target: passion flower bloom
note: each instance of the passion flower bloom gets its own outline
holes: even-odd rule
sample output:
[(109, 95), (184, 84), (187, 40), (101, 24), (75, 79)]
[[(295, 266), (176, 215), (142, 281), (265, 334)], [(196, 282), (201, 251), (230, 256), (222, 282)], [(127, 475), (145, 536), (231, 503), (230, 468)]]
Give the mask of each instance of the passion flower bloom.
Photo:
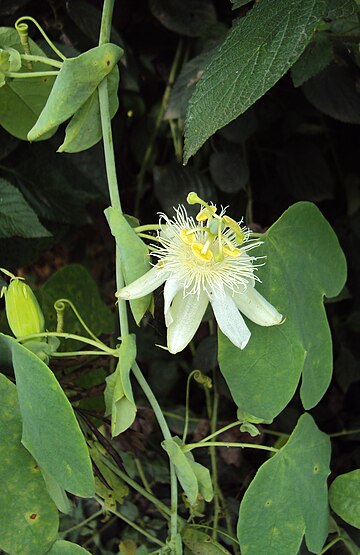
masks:
[(171, 353), (181, 352), (192, 339), (201, 322), (210, 301), (218, 325), (221, 330), (236, 347), (242, 349), (247, 345), (251, 334), (240, 312), (258, 325), (269, 326), (280, 324), (284, 318), (255, 288), (255, 282), (260, 280), (256, 274), (257, 266), (264, 264), (256, 262), (260, 259), (248, 253), (260, 245), (260, 241), (252, 239), (250, 230), (225, 214), (225, 208), (218, 215), (216, 206), (207, 204), (194, 193), (190, 193), (187, 198), (190, 204), (199, 203), (202, 207), (195, 219), (187, 214), (186, 208), (180, 204), (175, 210), (175, 215), (172, 219), (164, 214), (160, 215), (159, 229), (156, 240), (158, 244), (151, 246), (152, 254), (159, 260), (146, 274), (116, 293), (117, 298), (128, 300), (140, 298), (153, 291), (164, 283), (164, 311), (167, 330), (167, 345)]

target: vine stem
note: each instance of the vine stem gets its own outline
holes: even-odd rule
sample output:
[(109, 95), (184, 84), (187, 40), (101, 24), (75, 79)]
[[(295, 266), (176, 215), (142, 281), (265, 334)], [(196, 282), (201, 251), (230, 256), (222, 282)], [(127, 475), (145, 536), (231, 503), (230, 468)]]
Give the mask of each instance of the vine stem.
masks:
[[(121, 519), (127, 524), (133, 528), (138, 532), (149, 539), (152, 542), (163, 547), (166, 545), (161, 541), (156, 538), (148, 532), (142, 527), (138, 525), (127, 517), (121, 513), (110, 507), (106, 506), (106, 510)], [(100, 505), (104, 505), (103, 504), (100, 498), (96, 496), (96, 499)]]
[(6, 77), (13, 78), (21, 78), (19, 79), (28, 78), (35, 78), (51, 76), (57, 76), (59, 73), (59, 71), (47, 71), (45, 72), (31, 72), (27, 73), (11, 72), (6, 72)]
[(50, 337), (58, 337), (66, 339), (71, 339), (79, 341), (91, 345), (108, 354), (114, 356), (118, 356), (118, 350), (108, 347), (104, 344), (85, 337), (74, 334), (63, 332), (41, 332), (39, 333), (33, 334), (21, 337), (16, 339), (17, 342), (21, 343), (28, 340), (37, 338)]
[[(121, 202), (119, 192), (116, 171), (115, 158), (113, 144), (107, 82), (107, 78), (104, 78), (98, 89), (105, 161), (110, 197), (112, 207), (122, 212)], [(171, 434), (167, 423), (156, 398), (136, 362), (131, 369), (133, 373), (149, 402), (153, 410), (165, 439), (171, 438)], [(177, 521), (178, 517), (177, 512), (178, 501), (177, 482), (174, 465), (170, 462), (171, 504), (170, 533), (170, 541), (175, 545), (177, 533)], [(114, 5), (114, 0), (104, 0), (99, 40), (99, 45), (109, 42), (110, 38), (112, 17)], [(118, 305), (121, 337), (125, 337), (129, 332), (126, 301), (119, 300)], [(118, 249), (116, 249), (116, 282), (117, 290), (121, 289), (124, 285), (124, 278)]]
[(278, 453), (279, 449), (273, 447), (267, 446), (248, 443), (230, 442), (231, 443), (225, 442), (215, 442), (209, 441), (205, 443), (198, 442), (200, 443), (193, 443), (185, 446), (181, 448), (183, 452), (191, 451), (196, 448), (205, 447), (212, 447), (210, 446), (219, 447), (228, 447), (249, 448), (263, 450)]
[(43, 63), (43, 64), (53, 66), (51, 67), (56, 67), (61, 69), (63, 63), (56, 60), (51, 59), (44, 56), (40, 56), (28, 54), (23, 54), (22, 53), (21, 58), (26, 61), (31, 61)]

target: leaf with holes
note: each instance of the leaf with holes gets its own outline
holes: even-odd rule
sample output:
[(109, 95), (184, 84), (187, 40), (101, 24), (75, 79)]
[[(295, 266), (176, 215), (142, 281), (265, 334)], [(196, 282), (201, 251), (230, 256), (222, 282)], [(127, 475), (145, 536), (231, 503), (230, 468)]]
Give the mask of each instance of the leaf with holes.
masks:
[(269, 2), (258, 2), (229, 32), (224, 42), (218, 49), (203, 74), (190, 101), (185, 128), (185, 147), (184, 158), (185, 164), (211, 135), (244, 112), (273, 86), (288, 70), (298, 58), (312, 38), (314, 32), (326, 9), (326, 0), (273, 0)]
[(330, 472), (329, 467), (331, 449), (329, 437), (318, 429), (312, 417), (306, 413), (300, 417), (292, 434), (284, 447), (269, 460), (261, 466), (246, 492), (241, 504), (237, 531), (242, 554), (247, 555), (257, 555), (264, 553), (276, 553), (276, 555), (297, 555), (304, 535), (309, 551), (319, 553), (327, 537), (329, 516), (328, 511), (327, 478)]
[(248, 322), (252, 334), (249, 343), (243, 351), (236, 348), (223, 334), (219, 333), (219, 364), (236, 404), (245, 412), (267, 421), (272, 420), (287, 404), (294, 394), (302, 372), (301, 398), (305, 409), (310, 409), (318, 403), (329, 385), (332, 374), (332, 342), (323, 302), (324, 297), (335, 297), (341, 290), (346, 280), (346, 261), (335, 233), (315, 205), (307, 202), (299, 202), (288, 209), (263, 237), (264, 245), (257, 249), (256, 256), (266, 255), (266, 264), (259, 268), (258, 274), (262, 282), (256, 286), (260, 293), (284, 315), (286, 321), (280, 326), (264, 327)]

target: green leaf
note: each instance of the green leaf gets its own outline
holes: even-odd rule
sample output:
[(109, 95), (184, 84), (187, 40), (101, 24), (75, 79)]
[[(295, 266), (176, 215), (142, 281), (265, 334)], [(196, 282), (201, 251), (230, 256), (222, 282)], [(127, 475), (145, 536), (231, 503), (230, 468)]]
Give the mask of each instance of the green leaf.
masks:
[(88, 51), (75, 58), (71, 58), (64, 61), (48, 100), (35, 125), (28, 133), (28, 140), (33, 141), (40, 138), (45, 134), (51, 131), (57, 126), (68, 119), (78, 111), (93, 93), (101, 82), (113, 69), (123, 54), (123, 50), (119, 47), (113, 44), (104, 44)]
[(319, 554), (328, 533), (328, 523), (327, 478), (329, 474), (330, 450), (330, 441), (327, 435), (320, 432), (311, 416), (306, 413), (300, 417), (296, 426), (286, 445), (269, 460), (261, 466), (246, 492), (240, 507), (238, 526), (238, 535), (241, 551), (245, 555), (256, 555), (268, 553), (279, 555), (297, 555), (304, 533), (308, 550)]
[(0, 345), (11, 352), (16, 381), (21, 415), (23, 420), (22, 443), (33, 456), (41, 468), (55, 480), (64, 490), (82, 497), (92, 497), (95, 492), (91, 462), (85, 440), (75, 416), (71, 405), (51, 370), (35, 355), (10, 337), (0, 334)]
[(193, 37), (197, 37), (203, 34), (205, 29), (216, 22), (216, 11), (212, 0), (150, 0), (150, 9), (152, 13), (167, 29), (186, 36)]
[(187, 451), (186, 455), (189, 461), (191, 468), (195, 475), (198, 482), (199, 494), (203, 497), (205, 501), (209, 502), (213, 500), (214, 495), (211, 476), (209, 470), (205, 467), (199, 463), (195, 462), (191, 453)]
[[(27, 140), (27, 134), (33, 126), (38, 118), (46, 103), (54, 83), (55, 78), (52, 75), (39, 78), (15, 79), (8, 80), (5, 86), (0, 89), (0, 125), (10, 133), (16, 137), (23, 140)], [(23, 48), (20, 41), (19, 35), (15, 29), (4, 27), (0, 29), (0, 47), (5, 48), (10, 47), (16, 49), (18, 52), (23, 53)], [(44, 52), (29, 37), (29, 43), (32, 54), (36, 55), (45, 56)], [(52, 68), (47, 65), (35, 62), (33, 65), (33, 71), (47, 71)], [(56, 127), (51, 133), (41, 138), (45, 139), (48, 138), (56, 131)], [(22, 72), (29, 72), (28, 68), (24, 65)]]
[(342, 122), (356, 124), (360, 124), (360, 96), (357, 89), (357, 83), (356, 78), (351, 69), (334, 63), (335, 64), (331, 64), (318, 74), (304, 83), (302, 90), (308, 101), (318, 110), (322, 113)]
[(91, 555), (89, 551), (78, 545), (68, 541), (62, 540), (58, 540), (52, 545), (51, 549), (47, 553), (47, 555), (84, 555), (86, 554)]
[[(128, 285), (146, 273), (150, 268), (148, 250), (143, 241), (139, 238), (121, 213), (112, 207), (105, 209), (105, 214), (112, 234), (115, 238), (117, 247), (119, 251), (126, 285)], [(139, 324), (146, 311), (148, 310), (151, 302), (151, 295), (147, 295), (139, 299), (130, 301), (131, 310), (136, 323)]]
[[(165, 166), (157, 166), (154, 168), (155, 194), (161, 205), (165, 213), (173, 212), (173, 207), (183, 202), (189, 192), (196, 191), (199, 196), (203, 198), (211, 198), (215, 202), (216, 196), (215, 188), (209, 179), (198, 170), (192, 167), (184, 167), (177, 162), (172, 162)], [(197, 212), (197, 208), (194, 205), (187, 208), (189, 214), (195, 216)]]
[(260, 293), (282, 313), (286, 320), (282, 325), (265, 328), (249, 322), (252, 334), (249, 343), (243, 351), (238, 349), (220, 333), (219, 338), (219, 364), (236, 404), (245, 412), (268, 421), (274, 418), (287, 404), (295, 392), (302, 371), (301, 396), (304, 408), (309, 409), (317, 404), (328, 387), (332, 373), (332, 342), (323, 302), (324, 294), (329, 298), (336, 296), (341, 290), (346, 280), (346, 261), (335, 234), (316, 206), (306, 202), (299, 202), (288, 209), (263, 237), (264, 245), (257, 249), (256, 256), (266, 255), (266, 264), (259, 268), (258, 274), (263, 283), (256, 286)]
[(120, 504), (124, 502), (124, 498), (129, 494), (129, 488), (104, 462), (104, 454), (101, 446), (95, 442), (89, 445), (91, 457), (101, 474), (105, 479), (107, 483), (111, 488), (110, 489), (101, 481), (97, 478), (95, 479), (96, 487), (96, 493), (102, 497), (107, 508), (111, 508), (116, 509), (116, 502), (120, 503)]
[(222, 546), (216, 541), (212, 539), (210, 535), (200, 530), (195, 526), (186, 526), (181, 530), (181, 535), (184, 545), (190, 549), (191, 553), (198, 555), (230, 555), (230, 552)]
[(358, 469), (339, 476), (331, 483), (329, 494), (329, 500), (331, 508), (347, 523), (357, 528), (360, 528), (360, 470)]
[[(114, 324), (114, 318), (111, 312), (101, 299), (98, 287), (94, 279), (85, 267), (79, 264), (72, 264), (64, 267), (57, 271), (43, 286), (39, 293), (39, 299), (45, 318), (47, 330), (56, 330), (56, 312), (54, 308), (54, 303), (59, 299), (67, 299), (72, 302), (89, 328), (97, 335), (113, 332)], [(64, 321), (63, 328), (65, 332), (87, 336), (86, 331), (82, 327), (69, 306), (66, 306), (64, 314)], [(82, 342), (71, 340), (62, 341), (61, 350), (68, 350), (70, 351), (79, 349), (83, 346)]]
[(221, 191), (228, 193), (235, 193), (241, 190), (246, 190), (246, 187), (249, 180), (249, 169), (245, 158), (237, 154), (230, 152), (213, 152), (210, 157), (210, 172), (213, 180)]
[(53, 477), (48, 474), (42, 469), (42, 475), (45, 482), (48, 493), (58, 509), (60, 511), (65, 514), (71, 513), (72, 506), (68, 498), (65, 491), (57, 482)]
[(326, 19), (338, 19), (348, 17), (356, 13), (357, 8), (355, 0), (328, 0), (328, 3), (326, 15)]
[(134, 335), (131, 334), (124, 337), (119, 349), (119, 360), (115, 372), (106, 378), (107, 385), (105, 390), (106, 416), (111, 414), (111, 429), (112, 437), (116, 436), (128, 429), (134, 422), (136, 415), (136, 406), (133, 397), (132, 388), (130, 380), (130, 371), (136, 357), (136, 340)]
[[(99, 99), (97, 88), (89, 98), (74, 115), (71, 120), (66, 129), (65, 139), (62, 145), (58, 148), (58, 152), (63, 152), (74, 153), (89, 149), (101, 140), (102, 134)], [(108, 76), (108, 88), (110, 117), (113, 118), (118, 109), (119, 103), (118, 99), (119, 71), (116, 65)]]
[(295, 62), (310, 41), (318, 23), (325, 12), (326, 0), (274, 0), (270, 2), (258, 2), (250, 11), (246, 17), (240, 19), (237, 25), (232, 28), (224, 42), (218, 49), (201, 78), (190, 101), (185, 128), (185, 146), (184, 159), (185, 163), (195, 154), (206, 140), (218, 130), (244, 112), (277, 82)]
[(309, 79), (324, 69), (332, 61), (334, 53), (332, 44), (330, 39), (324, 34), (319, 33), (315, 37), (314, 41), (309, 44), (301, 56), (291, 68), (291, 75), (295, 88), (300, 86)]
[(188, 498), (191, 505), (195, 504), (197, 500), (199, 492), (198, 482), (197, 478), (188, 458), (179, 445), (179, 441), (174, 441), (179, 438), (175, 438), (173, 439), (165, 439), (161, 444), (163, 448), (167, 453), (171, 462), (173, 463), (177, 477), (184, 491)]
[(27, 202), (22, 194), (19, 190), (4, 179), (0, 177), (0, 238), (7, 238), (15, 236), (27, 238), (48, 237), (52, 235), (42, 226), (36, 214)]
[(21, 435), (22, 423), (15, 385), (0, 373), (0, 440), (0, 480), (1, 484), (0, 495), (0, 548), (10, 555), (41, 555), (47, 552), (52, 542), (56, 539), (58, 530), (58, 513), (48, 494), (38, 466), (33, 458), (21, 443)]

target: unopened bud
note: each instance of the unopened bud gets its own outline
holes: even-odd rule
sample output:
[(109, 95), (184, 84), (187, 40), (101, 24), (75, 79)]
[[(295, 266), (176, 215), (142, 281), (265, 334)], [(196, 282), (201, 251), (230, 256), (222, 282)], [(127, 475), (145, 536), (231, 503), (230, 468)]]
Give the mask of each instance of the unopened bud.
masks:
[(9, 326), (16, 338), (40, 333), (45, 331), (45, 323), (43, 314), (38, 302), (31, 288), (20, 278), (13, 276), (8, 287), (5, 291), (5, 297), (6, 313)]

